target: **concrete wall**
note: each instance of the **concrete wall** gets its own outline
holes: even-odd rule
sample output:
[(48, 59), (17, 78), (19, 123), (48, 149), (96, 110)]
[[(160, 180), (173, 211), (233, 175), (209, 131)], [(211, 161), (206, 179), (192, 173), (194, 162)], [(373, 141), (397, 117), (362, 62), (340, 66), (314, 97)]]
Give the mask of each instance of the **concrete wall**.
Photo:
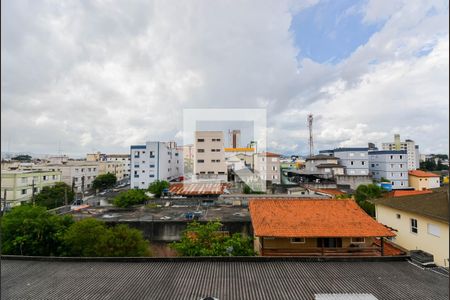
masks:
[(356, 190), (357, 187), (362, 184), (365, 185), (373, 183), (372, 177), (370, 176), (355, 176), (339, 175), (335, 177), (337, 186), (338, 185), (349, 185), (351, 189)]
[[(411, 213), (380, 205), (376, 205), (376, 217), (378, 222), (398, 230), (397, 235), (392, 241), (402, 247), (409, 250), (422, 250), (427, 252), (433, 254), (435, 263), (441, 266), (449, 267), (449, 225), (447, 223), (413, 213)], [(428, 232), (429, 223), (439, 228), (439, 236), (433, 235)], [(411, 220), (412, 218), (417, 220), (418, 232), (416, 233), (411, 232)]]

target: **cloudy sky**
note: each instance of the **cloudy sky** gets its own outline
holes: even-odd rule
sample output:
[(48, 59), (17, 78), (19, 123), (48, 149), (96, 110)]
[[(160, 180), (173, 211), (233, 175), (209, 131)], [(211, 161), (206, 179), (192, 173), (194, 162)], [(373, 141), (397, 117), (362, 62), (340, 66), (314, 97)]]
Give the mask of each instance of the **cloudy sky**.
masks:
[(183, 108), (267, 108), (269, 149), (281, 153), (308, 153), (307, 114), (313, 113), (316, 150), (340, 146), (364, 146), (370, 141), (377, 143), (393, 140), (394, 133), (415, 140), (423, 153), (448, 153), (449, 93), (449, 1), (390, 0), (356, 1), (166, 1), (93, 1), (22, 1), (2, 1), (1, 23), (1, 151), (27, 151), (35, 153), (58, 153), (58, 148), (65, 153), (78, 156), (91, 151), (128, 152), (129, 145), (152, 140), (176, 140), (182, 142)]

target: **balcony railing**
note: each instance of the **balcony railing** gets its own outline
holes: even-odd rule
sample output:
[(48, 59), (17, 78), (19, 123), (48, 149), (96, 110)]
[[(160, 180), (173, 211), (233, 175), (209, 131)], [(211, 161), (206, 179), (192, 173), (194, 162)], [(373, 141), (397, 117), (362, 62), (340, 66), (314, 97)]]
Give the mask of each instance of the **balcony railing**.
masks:
[(261, 255), (266, 256), (382, 256), (380, 246), (374, 246), (370, 247), (352, 247), (330, 248), (294, 248), (287, 249), (281, 248), (266, 249), (261, 249)]

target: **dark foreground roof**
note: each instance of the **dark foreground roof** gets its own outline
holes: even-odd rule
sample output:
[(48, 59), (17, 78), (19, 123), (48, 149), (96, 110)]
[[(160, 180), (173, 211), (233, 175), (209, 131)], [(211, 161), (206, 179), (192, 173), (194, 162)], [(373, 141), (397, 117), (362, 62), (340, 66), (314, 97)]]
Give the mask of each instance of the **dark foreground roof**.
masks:
[(406, 261), (334, 261), (320, 262), (272, 260), (262, 261), (152, 261), (143, 262), (55, 261), (1, 260), (1, 287), (2, 299), (193, 299), (198, 300), (202, 297), (212, 296), (221, 300), (230, 299), (315, 299), (316, 294), (345, 293), (371, 294), (377, 299), (449, 299), (448, 276), (419, 268)]
[(401, 210), (416, 213), (420, 215), (431, 217), (447, 223), (449, 222), (449, 197), (446, 190), (440, 190), (432, 193), (409, 196), (395, 197), (390, 197), (371, 200), (370, 201), (377, 205), (382, 205)]

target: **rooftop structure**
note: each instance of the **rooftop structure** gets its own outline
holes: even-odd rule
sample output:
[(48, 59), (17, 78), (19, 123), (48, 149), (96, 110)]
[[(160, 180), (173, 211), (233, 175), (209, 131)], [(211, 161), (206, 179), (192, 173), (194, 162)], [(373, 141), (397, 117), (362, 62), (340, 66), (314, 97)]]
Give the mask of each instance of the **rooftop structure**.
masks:
[(322, 262), (277, 260), (272, 258), (243, 259), (239, 260), (227, 257), (205, 260), (193, 259), (147, 260), (130, 262), (96, 261), (69, 261), (1, 260), (2, 296), (8, 299), (137, 299), (193, 299), (198, 300), (210, 296), (220, 300), (229, 299), (262, 299), (420, 299), (447, 300), (449, 295), (448, 277), (432, 270), (419, 268), (405, 261), (334, 261)]
[(220, 195), (224, 193), (224, 191), (228, 185), (224, 183), (175, 183), (171, 184), (169, 189), (170, 193), (177, 195), (187, 196), (214, 195)]

